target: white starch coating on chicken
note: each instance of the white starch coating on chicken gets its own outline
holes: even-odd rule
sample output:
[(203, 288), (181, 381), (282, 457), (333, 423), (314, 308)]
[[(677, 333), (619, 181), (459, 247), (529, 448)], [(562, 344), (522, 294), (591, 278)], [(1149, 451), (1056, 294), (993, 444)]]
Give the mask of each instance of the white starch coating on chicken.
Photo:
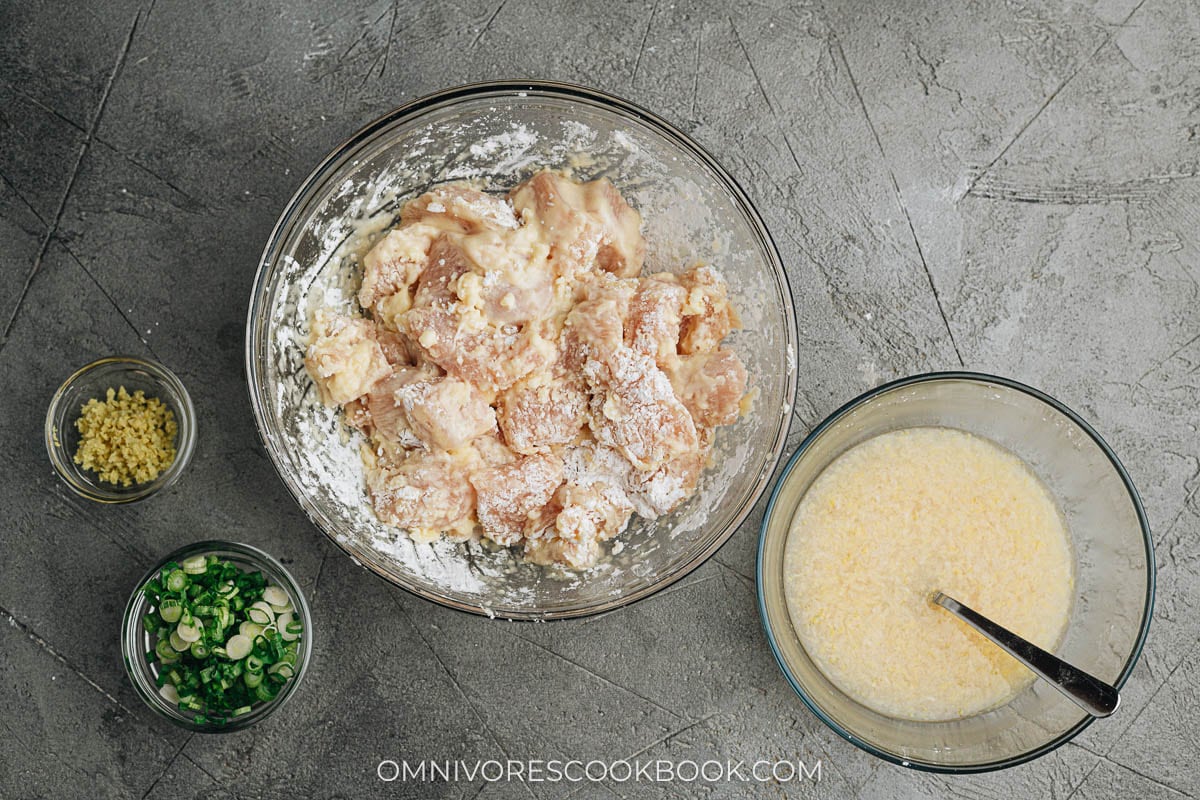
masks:
[[(403, 205), (397, 226), (380, 238), (362, 260), (362, 280), (356, 296), (362, 316), (319, 307), (312, 318), (306, 366), (327, 406), (341, 408), (345, 422), (362, 434), (361, 458), (368, 493), (377, 518), (406, 532), (414, 542), (484, 537), (501, 546), (520, 547), (529, 561), (578, 569), (595, 565), (604, 544), (624, 531), (633, 513), (649, 519), (671, 512), (696, 491), (718, 427), (737, 421), (748, 379), (740, 358), (721, 342), (738, 324), (723, 278), (709, 266), (643, 276), (645, 253), (640, 217), (606, 179), (579, 184), (555, 173), (540, 172), (501, 198), (460, 183), (444, 184)], [(507, 146), (523, 155), (527, 139), (519, 130)], [(346, 308), (340, 297), (325, 297), (332, 309)]]
[(1019, 458), (989, 441), (958, 430), (942, 428), (915, 428), (879, 435), (847, 451), (826, 468), (807, 491), (793, 519), (785, 552), (784, 581), (790, 615), (802, 645), (821, 671), (846, 694), (886, 716), (923, 721), (956, 719), (985, 711), (1007, 701), (1034, 680), (1031, 672), (982, 636), (929, 601), (938, 589), (1047, 650), (1052, 650), (1067, 627), (1073, 593), (1073, 555), (1062, 517), (1046, 487)]

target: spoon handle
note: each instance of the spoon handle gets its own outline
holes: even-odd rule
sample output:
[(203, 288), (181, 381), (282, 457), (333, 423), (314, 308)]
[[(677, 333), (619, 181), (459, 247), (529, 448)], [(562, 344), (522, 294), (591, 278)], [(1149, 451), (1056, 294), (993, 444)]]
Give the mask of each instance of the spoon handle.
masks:
[(1052, 685), (1094, 717), (1107, 717), (1116, 710), (1120, 699), (1117, 689), (1053, 655), (939, 591), (932, 601), (958, 617)]

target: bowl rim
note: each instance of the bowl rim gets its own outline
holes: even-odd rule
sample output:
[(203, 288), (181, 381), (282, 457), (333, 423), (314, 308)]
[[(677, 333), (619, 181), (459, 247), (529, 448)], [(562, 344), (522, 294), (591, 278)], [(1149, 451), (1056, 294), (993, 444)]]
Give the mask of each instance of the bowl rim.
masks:
[[(252, 285), (245, 335), (245, 361), (246, 381), (258, 434), (274, 468), (292, 496), (319, 530), (350, 558), (390, 584), (445, 607), (488, 618), (529, 621), (584, 618), (610, 612), (653, 595), (687, 576), (714, 555), (744, 523), (766, 492), (783, 456), (798, 388), (798, 339), (795, 308), (789, 280), (777, 247), (763, 219), (742, 186), (704, 147), (666, 120), (640, 106), (606, 92), (566, 82), (543, 80), (501, 80), (463, 84), (426, 95), (395, 108), (365, 125), (328, 153), (304, 180), (288, 202), (267, 239)], [(665, 577), (612, 601), (551, 611), (497, 610), (444, 597), (435, 592), (397, 580), (351, 550), (322, 524), (322, 516), (309, 502), (294, 479), (288, 475), (268, 435), (265, 417), (266, 399), (258, 385), (261, 378), (255, 356), (255, 313), (265, 295), (263, 288), (274, 252), (311, 198), (312, 191), (355, 150), (381, 130), (404, 119), (413, 119), (428, 111), (460, 100), (509, 94), (518, 100), (525, 92), (594, 104), (641, 122), (697, 159), (714, 174), (747, 218), (753, 236), (767, 258), (784, 304), (785, 346), (791, 357), (783, 400), (786, 408), (776, 431), (771, 454), (762, 467), (760, 477), (734, 520), (704, 549)]]
[[(209, 539), (196, 541), (174, 549), (156, 562), (137, 582), (125, 606), (120, 629), (120, 650), (126, 673), (136, 693), (150, 710), (178, 727), (197, 733), (231, 733), (251, 727), (275, 712), (292, 697), (307, 672), (313, 651), (313, 631), (311, 607), (297, 580), (278, 559), (258, 547), (230, 540)], [(234, 717), (227, 724), (199, 723), (170, 711), (168, 702), (156, 691), (150, 693), (135, 674), (143, 676), (148, 669), (141, 651), (135, 652), (130, 648), (143, 629), (140, 613), (134, 612), (147, 603), (142, 588), (170, 561), (181, 561), (183, 556), (224, 550), (237, 553), (239, 557), (261, 569), (265, 566), (282, 576), (304, 627), (295, 675), (283, 687), (276, 696), (242, 717)]]
[[(44, 423), (43, 434), (47, 455), (55, 472), (64, 484), (78, 496), (106, 505), (117, 505), (140, 501), (174, 485), (191, 461), (196, 445), (198, 422), (194, 403), (185, 385), (173, 371), (157, 360), (130, 355), (117, 354), (98, 358), (76, 369), (56, 389), (47, 407)], [(109, 365), (134, 366), (150, 372), (167, 387), (177, 414), (176, 454), (170, 465), (154, 480), (125, 489), (102, 490), (91, 484), (80, 481), (63, 460), (70, 458), (61, 442), (55, 420), (65, 400), (67, 392), (77, 381), (95, 370)]]
[(890, 763), (919, 771), (947, 774), (967, 774), (993, 771), (1023, 764), (1055, 750), (1072, 739), (1097, 719), (1087, 714), (1073, 726), (1048, 742), (1013, 757), (974, 764), (954, 765), (898, 757), (857, 736), (827, 716), (809, 696), (795, 677), (783, 657), (769, 619), (763, 585), (765, 545), (768, 531), (780, 490), (793, 469), (816, 439), (852, 411), (873, 398), (894, 390), (918, 384), (951, 380), (998, 385), (1024, 393), (1060, 412), (1087, 434), (1108, 459), (1123, 483), (1134, 507), (1143, 539), (1147, 568), (1145, 598), (1140, 629), (1132, 650), (1114, 685), (1119, 690), (1124, 686), (1143, 650), (1152, 619), (1156, 582), (1156, 568), (1152, 535), (1141, 499), (1127, 471), (1111, 447), (1089, 423), (1063, 403), (1042, 391), (1015, 380), (980, 372), (958, 370), (923, 373), (889, 381), (865, 392), (845, 403), (827, 417), (808, 434), (788, 460), (773, 488), (761, 526), (756, 561), (756, 590), (761, 624), (776, 662), (790, 686), (807, 708), (839, 736), (863, 750)]

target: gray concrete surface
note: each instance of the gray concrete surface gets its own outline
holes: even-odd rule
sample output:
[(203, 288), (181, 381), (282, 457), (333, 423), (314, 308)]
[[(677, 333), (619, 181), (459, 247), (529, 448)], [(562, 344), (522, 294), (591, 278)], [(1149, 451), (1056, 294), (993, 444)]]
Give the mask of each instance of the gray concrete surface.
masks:
[[(2, 455), (0, 559), (0, 798), (170, 798), (573, 797), (1172, 797), (1200, 794), (1200, 614), (1200, 410), (1200, 11), (1192, 0), (1012, 0), (1005, 2), (672, 3), (511, 1), (194, 3), (114, 0), (103, 4), (3, 0), (0, 9), (0, 447)], [(1158, 548), (1159, 590), (1154, 626), (1119, 713), (1042, 760), (1003, 773), (959, 778), (928, 776), (880, 763), (836, 737), (798, 703), (775, 668), (760, 630), (751, 580), (758, 519), (751, 519), (718, 555), (673, 589), (620, 613), (573, 623), (516, 626), (447, 612), (376, 580), (340, 554), (293, 504), (259, 447), (242, 379), (242, 323), (255, 262), (275, 218), (305, 173), (350, 131), (397, 104), (451, 84), (497, 77), (549, 77), (603, 87), (656, 110), (698, 138), (742, 181), (768, 221), (788, 266), (802, 329), (801, 391), (790, 445), (842, 401), (888, 377), (959, 366), (1005, 374), (1048, 390), (1090, 418), (1120, 453), (1143, 494)], [(161, 553), (212, 534), (251, 542), (285, 558), (312, 597), (320, 636), (308, 681), (288, 708), (256, 730), (225, 736), (192, 736), (156, 721), (131, 691), (116, 649), (121, 607), (136, 578)], [(39, 438), (46, 401), (73, 368), (111, 352), (152, 354), (180, 373), (198, 405), (202, 433), (194, 463), (177, 489), (133, 508), (101, 508), (72, 497), (52, 474)], [(823, 781), (789, 786), (382, 784), (375, 775), (381, 758), (619, 758), (636, 753), (667, 758), (800, 758), (823, 761)]]

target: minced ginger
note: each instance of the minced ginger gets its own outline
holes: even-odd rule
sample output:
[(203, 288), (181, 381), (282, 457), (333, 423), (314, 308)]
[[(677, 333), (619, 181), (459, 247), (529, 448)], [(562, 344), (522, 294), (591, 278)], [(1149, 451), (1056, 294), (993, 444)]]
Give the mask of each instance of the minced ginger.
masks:
[(126, 487), (154, 480), (172, 463), (176, 455), (175, 442), (177, 424), (173, 412), (157, 398), (147, 398), (142, 390), (137, 390), (131, 396), (123, 385), (118, 391), (108, 388), (105, 401), (92, 398), (83, 406), (76, 425), (81, 437), (74, 459), (75, 463), (98, 474), (102, 481)]

